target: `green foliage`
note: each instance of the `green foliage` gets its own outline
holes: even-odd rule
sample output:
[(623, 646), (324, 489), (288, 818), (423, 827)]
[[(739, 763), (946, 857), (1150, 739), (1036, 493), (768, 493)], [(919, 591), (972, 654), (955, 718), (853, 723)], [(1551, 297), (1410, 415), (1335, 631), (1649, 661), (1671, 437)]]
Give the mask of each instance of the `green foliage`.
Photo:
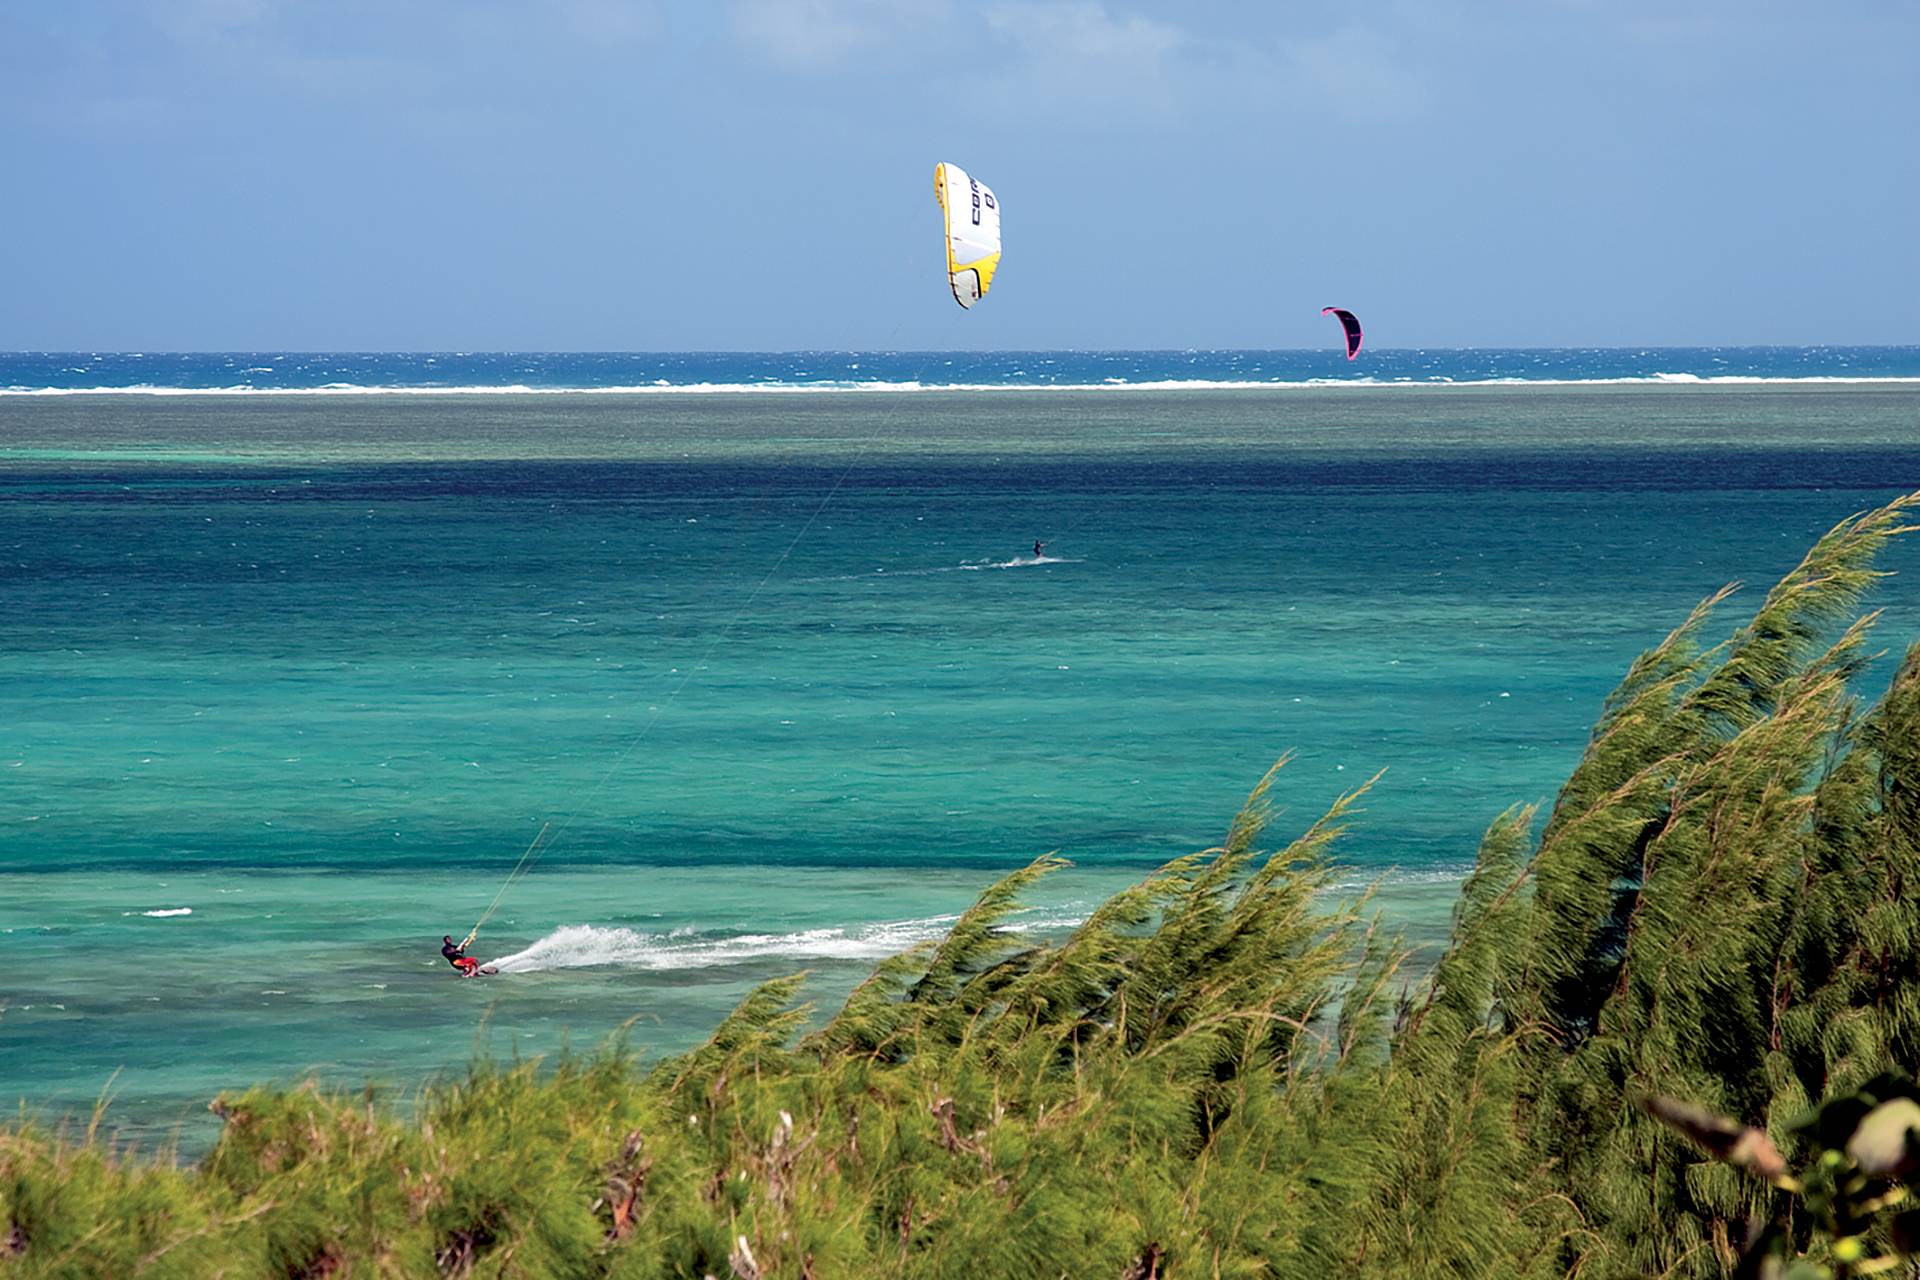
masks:
[(1910, 498), (1837, 525), (1724, 646), (1701, 647), (1723, 591), (1630, 668), (1546, 818), (1517, 807), (1492, 823), (1457, 900), (1448, 948), (1416, 981), (1359, 899), (1335, 897), (1335, 857), (1365, 786), (1286, 843), (1267, 841), (1284, 759), (1262, 779), (1219, 845), (1172, 861), (1100, 906), (1069, 936), (1044, 940), (1008, 927), (1009, 915), (1060, 860), (1045, 856), (989, 888), (943, 939), (887, 960), (809, 1035), (802, 974), (761, 985), (698, 1048), (640, 1071), (616, 1043), (584, 1058), (502, 1067), (484, 1061), (400, 1104), (311, 1086), (220, 1098), (224, 1135), (197, 1169), (113, 1149), (96, 1128), (75, 1140), (24, 1121), (0, 1132), (0, 1277), (109, 1276), (1107, 1277), (1837, 1275), (1905, 1257), (1920, 1223), (1886, 1195), (1909, 1174), (1916, 1141), (1884, 1073), (1920, 1058), (1920, 655), (1910, 651), (1881, 702), (1863, 713), (1850, 696), (1875, 616), (1855, 616), (1878, 549), (1902, 528)]
[(1920, 1204), (1914, 1198), (1914, 1175), (1920, 1172), (1920, 1087), (1902, 1073), (1882, 1073), (1851, 1093), (1837, 1095), (1789, 1127), (1805, 1137), (1802, 1168), (1795, 1172), (1765, 1133), (1731, 1119), (1663, 1097), (1642, 1098), (1643, 1110), (1738, 1172), (1781, 1191), (1777, 1215), (1750, 1233), (1738, 1273), (1759, 1277), (1823, 1277), (1839, 1280), (1920, 1267)]

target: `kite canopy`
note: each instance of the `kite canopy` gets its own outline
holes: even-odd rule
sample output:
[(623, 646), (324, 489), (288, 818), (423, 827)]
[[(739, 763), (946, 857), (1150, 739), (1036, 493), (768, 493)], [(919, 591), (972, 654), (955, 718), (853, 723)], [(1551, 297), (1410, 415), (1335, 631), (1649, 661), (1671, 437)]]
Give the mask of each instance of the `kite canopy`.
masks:
[(969, 308), (988, 292), (1001, 257), (1000, 213), (994, 193), (955, 165), (943, 163), (936, 165), (935, 191), (944, 214), (948, 273), (953, 296), (962, 308)]
[(1363, 339), (1362, 326), (1353, 312), (1341, 308), (1325, 307), (1322, 312), (1323, 316), (1329, 314), (1333, 315), (1339, 320), (1344, 332), (1348, 360), (1354, 360), (1361, 349)]

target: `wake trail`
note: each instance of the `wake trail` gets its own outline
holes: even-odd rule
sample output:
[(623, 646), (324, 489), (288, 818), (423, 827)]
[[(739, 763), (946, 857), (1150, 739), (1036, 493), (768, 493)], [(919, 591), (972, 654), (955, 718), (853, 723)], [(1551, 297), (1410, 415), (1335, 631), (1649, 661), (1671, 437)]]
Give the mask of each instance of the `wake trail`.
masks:
[[(950, 914), (922, 918), (842, 926), (825, 926), (780, 933), (733, 933), (679, 929), (664, 933), (586, 924), (563, 925), (523, 949), (487, 963), (504, 974), (587, 968), (617, 968), (657, 971), (691, 970), (735, 965), (770, 959), (799, 961), (878, 960), (946, 935), (959, 916)], [(1002, 927), (1014, 932), (1045, 932), (1073, 928), (1084, 920), (1084, 914), (1033, 911), (1026, 919), (1011, 921)]]
[(1044, 556), (1018, 556), (1002, 561), (985, 560), (964, 562), (954, 565), (905, 569), (877, 568), (867, 573), (834, 575), (804, 579), (809, 582), (848, 581), (865, 580), (878, 577), (908, 577), (1027, 568), (1047, 565), (1086, 563), (1084, 558)]

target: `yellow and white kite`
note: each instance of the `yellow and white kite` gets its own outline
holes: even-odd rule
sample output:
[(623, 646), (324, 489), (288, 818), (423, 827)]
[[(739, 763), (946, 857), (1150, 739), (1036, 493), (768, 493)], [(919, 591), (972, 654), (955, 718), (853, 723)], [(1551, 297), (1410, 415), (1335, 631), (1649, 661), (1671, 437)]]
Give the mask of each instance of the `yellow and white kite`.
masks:
[(936, 165), (935, 190), (945, 218), (948, 275), (953, 294), (961, 307), (968, 308), (987, 294), (1001, 258), (1000, 210), (993, 192), (955, 165), (944, 163)]

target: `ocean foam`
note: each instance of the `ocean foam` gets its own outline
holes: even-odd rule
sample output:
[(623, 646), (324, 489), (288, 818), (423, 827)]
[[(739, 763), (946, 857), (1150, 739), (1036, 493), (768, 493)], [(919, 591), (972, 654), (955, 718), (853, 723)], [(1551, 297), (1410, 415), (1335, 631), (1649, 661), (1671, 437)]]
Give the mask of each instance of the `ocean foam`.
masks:
[(986, 559), (954, 565), (899, 569), (877, 568), (867, 573), (834, 575), (804, 580), (811, 582), (857, 581), (881, 578), (916, 577), (951, 573), (1014, 569), (1057, 564), (1077, 564), (1085, 562), (1083, 558), (1061, 557), (1043, 555), (1038, 557), (1030, 556), (1018, 556), (1002, 561)]
[(708, 968), (768, 958), (797, 959), (877, 959), (942, 935), (957, 917), (949, 916), (845, 928), (827, 927), (780, 934), (744, 934), (718, 937), (700, 936), (683, 929), (662, 935), (625, 928), (580, 924), (561, 927), (522, 950), (489, 962), (505, 974), (570, 968), (613, 967), (665, 970)]
[(1400, 868), (1384, 868), (1376, 872), (1348, 875), (1326, 883), (1325, 890), (1331, 893), (1349, 892), (1368, 889), (1377, 886), (1388, 889), (1433, 885), (1457, 885), (1473, 872), (1473, 864), (1461, 863), (1411, 870)]
[(215, 388), (195, 388), (150, 384), (73, 388), (0, 386), (0, 397), (133, 396), (179, 397), (290, 396), (469, 396), (492, 395), (566, 396), (860, 394), (1208, 392), (1354, 389), (1438, 390), (1482, 387), (1687, 386), (1920, 384), (1920, 376), (1807, 375), (1803, 376), (1717, 375), (1657, 372), (1645, 375), (1581, 378), (1531, 378), (1512, 376), (1465, 379), (1436, 375), (1425, 378), (1314, 378), (1298, 380), (1226, 380), (1180, 379), (1078, 383), (950, 383), (858, 381), (651, 384), (600, 386), (531, 386), (527, 385), (389, 386), (336, 383), (313, 387), (259, 387), (238, 385)]
[(191, 915), (194, 909), (188, 907), (180, 907), (149, 910), (141, 912), (122, 912), (123, 917), (129, 917), (137, 914), (144, 917), (161, 918)]
[[(617, 967), (658, 971), (708, 968), (769, 959), (792, 960), (877, 960), (945, 935), (959, 916), (943, 915), (926, 918), (810, 929), (778, 934), (711, 935), (683, 927), (664, 934), (582, 924), (562, 926), (521, 951), (487, 962), (504, 973), (525, 973), (572, 968)], [(1083, 915), (1029, 912), (1005, 925), (1013, 932), (1050, 931), (1074, 927), (1082, 921)]]
[(995, 561), (989, 560), (965, 563), (955, 567), (960, 571), (975, 571), (1020, 568), (1051, 564), (1078, 563), (1082, 561), (1061, 557), (1047, 556), (1043, 554), (1036, 556), (1016, 556), (1004, 561)]

